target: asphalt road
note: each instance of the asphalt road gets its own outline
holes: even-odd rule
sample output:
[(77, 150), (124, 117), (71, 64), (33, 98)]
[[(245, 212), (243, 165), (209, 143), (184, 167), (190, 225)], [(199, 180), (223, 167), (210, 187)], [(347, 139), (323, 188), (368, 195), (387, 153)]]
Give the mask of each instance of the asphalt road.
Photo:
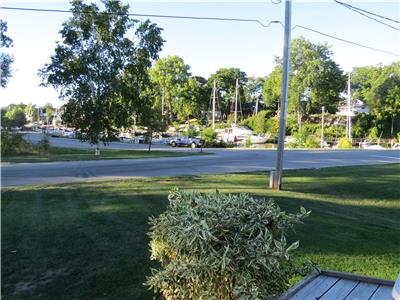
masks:
[[(2, 164), (2, 186), (27, 185), (45, 183), (58, 183), (136, 177), (193, 175), (211, 173), (225, 173), (264, 170), (271, 170), (275, 168), (276, 150), (261, 150), (253, 149), (249, 150), (211, 149), (206, 149), (207, 153), (212, 151), (213, 155), (166, 158), (144, 159), (135, 159), (88, 161), (38, 163), (8, 164)], [(400, 151), (396, 150), (294, 150), (286, 150), (284, 156), (284, 169), (317, 168), (339, 166), (396, 163), (400, 163)], [(59, 146), (78, 147), (88, 147), (88, 145), (74, 140), (62, 139), (52, 139), (51, 144)], [(129, 148), (137, 149), (146, 146), (121, 143), (113, 143), (109, 148)], [(175, 151), (194, 151), (189, 149), (173, 149), (167, 146), (161, 145), (154, 148)]]

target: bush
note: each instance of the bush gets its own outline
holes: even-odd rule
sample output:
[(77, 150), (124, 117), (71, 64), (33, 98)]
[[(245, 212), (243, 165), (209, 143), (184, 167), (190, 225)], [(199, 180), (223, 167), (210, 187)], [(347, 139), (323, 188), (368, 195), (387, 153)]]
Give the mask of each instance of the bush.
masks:
[(47, 136), (45, 134), (42, 139), (39, 141), (37, 145), (40, 151), (44, 152), (48, 152), (50, 148), (50, 142)]
[(289, 280), (300, 271), (294, 267), (291, 261), (290, 253), (299, 246), (299, 241), (288, 244), (285, 237), (286, 231), (311, 213), (302, 208), (298, 214), (288, 214), (283, 211), (271, 200), (253, 198), (246, 194), (235, 195), (218, 193), (202, 194), (198, 192), (183, 192), (177, 190), (170, 192), (168, 209), (158, 217), (150, 219), (151, 229), (150, 235), (151, 259), (161, 262), (161, 270), (152, 269), (152, 275), (148, 277), (147, 285), (163, 295), (164, 299), (272, 299), (287, 289)]
[(1, 134), (1, 154), (4, 155), (15, 155), (22, 154), (28, 151), (31, 147), (31, 145), (24, 139), (22, 134), (16, 132), (6, 131), (2, 131)]
[(245, 146), (246, 148), (250, 148), (251, 146), (251, 135), (248, 135), (245, 141)]
[(207, 128), (202, 131), (202, 138), (205, 142), (206, 143), (211, 143), (215, 142), (217, 135), (217, 134), (214, 129), (210, 128)]
[(346, 138), (340, 138), (338, 144), (338, 148), (343, 149), (348, 149), (352, 148), (352, 143)]

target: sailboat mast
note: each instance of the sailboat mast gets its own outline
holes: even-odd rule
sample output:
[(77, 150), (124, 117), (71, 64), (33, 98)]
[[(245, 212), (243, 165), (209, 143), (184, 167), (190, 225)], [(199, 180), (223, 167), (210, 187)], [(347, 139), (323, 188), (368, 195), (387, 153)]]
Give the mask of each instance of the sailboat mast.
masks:
[(239, 86), (238, 79), (236, 79), (236, 83), (235, 96), (235, 109), (234, 114), (235, 126), (237, 123), (237, 117), (238, 95), (238, 88)]
[(213, 86), (213, 94), (212, 111), (212, 128), (215, 129), (215, 114), (216, 98), (216, 82), (214, 79)]

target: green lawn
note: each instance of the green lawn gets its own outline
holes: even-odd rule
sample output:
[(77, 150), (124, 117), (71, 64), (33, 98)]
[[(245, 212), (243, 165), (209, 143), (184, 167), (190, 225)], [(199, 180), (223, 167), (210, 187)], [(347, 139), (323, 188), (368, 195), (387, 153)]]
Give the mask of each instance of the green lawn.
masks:
[(2, 162), (15, 163), (28, 163), (41, 162), (64, 161), (92, 160), (105, 159), (132, 159), (149, 158), (170, 157), (187, 156), (192, 155), (211, 154), (204, 152), (200, 153), (200, 148), (192, 151), (179, 152), (173, 151), (158, 151), (136, 150), (114, 149), (102, 149), (100, 157), (96, 157), (94, 154), (94, 149), (66, 148), (51, 147), (48, 153), (40, 153), (32, 149), (30, 152), (12, 156), (2, 156)]
[(301, 243), (295, 259), (300, 262), (310, 258), (323, 268), (394, 279), (400, 268), (400, 186), (399, 181), (400, 165), (389, 165), (290, 171), (286, 172), (285, 185), (286, 191), (276, 192), (266, 189), (268, 178), (262, 173), (155, 178), (42, 186), (2, 188), (2, 294), (4, 298), (71, 299), (152, 299), (152, 295), (143, 284), (152, 264), (149, 259), (147, 230), (147, 220), (150, 215), (157, 215), (165, 209), (168, 190), (175, 186), (203, 191), (209, 191), (217, 188), (223, 192), (245, 192), (261, 197), (273, 197), (286, 210), (295, 211), (302, 205), (313, 212), (304, 225), (296, 226), (296, 238), (300, 239)]

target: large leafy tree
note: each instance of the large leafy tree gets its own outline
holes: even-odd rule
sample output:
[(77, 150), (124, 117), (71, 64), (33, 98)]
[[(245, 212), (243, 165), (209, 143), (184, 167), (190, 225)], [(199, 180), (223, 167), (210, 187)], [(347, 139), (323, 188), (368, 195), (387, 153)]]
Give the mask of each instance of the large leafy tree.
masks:
[(369, 106), (375, 128), (379, 133), (379, 135), (384, 134), (384, 135), (393, 137), (400, 129), (400, 63), (398, 62), (390, 65), (382, 66), (375, 66), (356, 68), (353, 70), (352, 75), (353, 98), (363, 100)]
[[(12, 56), (9, 54), (5, 53), (2, 51), (0, 51), (0, 58), (1, 72), (0, 76), (1, 78), (0, 82), (0, 86), (4, 88), (7, 86), (9, 80), (12, 75), (11, 66), (14, 60)], [(5, 48), (9, 48), (13, 46), (13, 42), (11, 38), (6, 35), (7, 29), (8, 29), (7, 24), (8, 23), (0, 19), (0, 49)]]
[(249, 103), (254, 106), (255, 110), (254, 111), (255, 114), (259, 112), (260, 110), (262, 100), (263, 102), (262, 92), (264, 80), (264, 78), (260, 77), (249, 77), (244, 87), (244, 92), (247, 104), (248, 103)]
[(22, 104), (10, 104), (10, 105), (6, 107), (1, 109), (1, 124), (5, 129), (9, 129), (13, 127), (20, 127), (24, 126), (27, 122), (26, 116), (24, 111), (25, 105), (21, 103)]
[[(346, 78), (343, 72), (337, 63), (332, 58), (332, 52), (326, 44), (314, 44), (303, 38), (297, 38), (292, 41), (290, 64), (289, 101), (289, 112), (297, 112), (299, 116), (320, 113), (322, 105), (327, 111), (334, 114), (337, 110), (341, 99), (340, 94), (345, 90), (346, 82)], [(279, 101), (281, 97), (281, 85), (282, 67), (281, 61), (278, 57), (275, 61), (276, 67), (264, 83), (263, 92), (265, 100), (268, 106), (275, 108), (279, 106)]]
[(232, 109), (232, 104), (235, 96), (236, 80), (239, 79), (239, 96), (241, 100), (245, 100), (244, 93), (244, 87), (248, 79), (246, 73), (238, 68), (220, 68), (216, 73), (211, 75), (208, 80), (208, 86), (212, 88), (215, 79), (218, 93), (218, 98), (220, 101), (220, 105), (222, 114), (226, 116), (229, 115)]
[(150, 71), (152, 86), (152, 92), (155, 108), (161, 108), (162, 112), (170, 124), (175, 116), (185, 116), (187, 113), (189, 103), (185, 99), (184, 94), (188, 84), (190, 76), (190, 66), (186, 64), (183, 59), (177, 56), (166, 56), (168, 57), (161, 58), (156, 61), (153, 67)]
[(147, 105), (146, 98), (141, 96), (149, 82), (148, 69), (153, 61), (157, 58), (163, 44), (161, 36), (161, 29), (148, 21), (141, 23), (130, 18), (128, 14), (128, 6), (116, 0), (103, 0), (103, 10), (96, 4), (85, 4), (83, 0), (75, 0), (71, 2), (73, 15), (64, 23), (61, 30), (62, 42), (57, 44), (50, 63), (46, 64), (39, 72), (43, 79), (43, 85), (52, 86), (60, 90), (60, 97), (65, 100), (63, 119), (65, 123), (79, 130), (81, 140), (86, 140), (93, 144), (97, 144), (101, 141), (108, 142), (115, 138), (118, 128), (129, 126)]

